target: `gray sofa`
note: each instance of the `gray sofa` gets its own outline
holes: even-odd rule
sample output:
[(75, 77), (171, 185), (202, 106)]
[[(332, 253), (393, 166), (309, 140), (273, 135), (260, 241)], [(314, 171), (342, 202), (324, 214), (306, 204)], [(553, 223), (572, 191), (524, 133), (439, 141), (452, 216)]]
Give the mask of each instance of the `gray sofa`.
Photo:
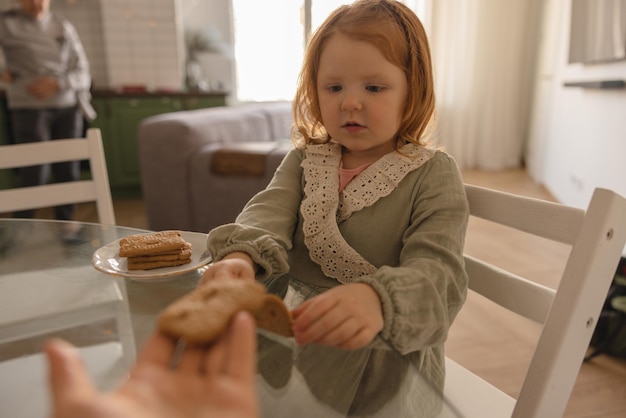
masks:
[(233, 221), (248, 200), (267, 185), (277, 167), (290, 147), (289, 135), (292, 122), (291, 102), (268, 102), (167, 113), (143, 119), (138, 131), (138, 153), (142, 185), (142, 191), (150, 230), (175, 229), (206, 232), (219, 225)]

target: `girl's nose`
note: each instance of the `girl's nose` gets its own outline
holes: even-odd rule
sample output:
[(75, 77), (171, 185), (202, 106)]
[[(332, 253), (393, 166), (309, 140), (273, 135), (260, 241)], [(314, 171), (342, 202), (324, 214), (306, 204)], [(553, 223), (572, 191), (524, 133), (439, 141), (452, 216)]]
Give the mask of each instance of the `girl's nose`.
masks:
[(361, 110), (362, 108), (362, 104), (361, 102), (356, 95), (351, 94), (345, 96), (342, 102), (341, 109), (345, 111), (352, 111)]

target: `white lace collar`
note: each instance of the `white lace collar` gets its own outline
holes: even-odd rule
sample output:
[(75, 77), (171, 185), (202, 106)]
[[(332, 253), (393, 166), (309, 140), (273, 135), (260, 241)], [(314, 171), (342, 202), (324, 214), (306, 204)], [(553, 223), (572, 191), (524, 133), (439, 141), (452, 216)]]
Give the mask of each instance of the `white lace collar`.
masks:
[(306, 181), (304, 191), (305, 197), (301, 205), (304, 239), (312, 260), (320, 265), (325, 274), (344, 283), (353, 281), (360, 276), (372, 273), (377, 269), (346, 243), (337, 225), (350, 217), (352, 213), (374, 204), (377, 200), (390, 194), (407, 174), (421, 166), (434, 155), (434, 151), (412, 144), (404, 145), (399, 152), (389, 153), (358, 174), (339, 195), (339, 167), (342, 154), (340, 144), (329, 143), (320, 145), (310, 145), (305, 149), (306, 157), (301, 163)]

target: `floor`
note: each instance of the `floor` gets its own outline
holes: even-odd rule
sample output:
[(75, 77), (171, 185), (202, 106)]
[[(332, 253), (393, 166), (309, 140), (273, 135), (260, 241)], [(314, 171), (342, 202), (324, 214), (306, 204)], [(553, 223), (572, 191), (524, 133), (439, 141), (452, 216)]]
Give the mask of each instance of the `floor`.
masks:
[[(514, 316), (501, 314), (488, 302), (475, 295), (471, 295), (452, 327), (446, 347), (449, 356), (513, 396), (518, 395), (532, 352), (532, 347), (538, 335), (538, 326)], [(472, 220), (469, 227), (466, 251), (471, 254), (487, 258), (500, 265), (520, 274), (532, 275), (547, 286), (556, 286), (568, 256), (568, 248), (560, 244), (542, 241), (505, 230), (497, 230), (479, 221)], [(626, 361), (605, 356), (600, 356), (587, 363), (583, 364), (564, 417), (590, 418), (595, 417), (609, 418), (626, 417)], [(468, 171), (463, 173), (464, 180), (469, 183), (549, 200), (555, 200), (545, 188), (533, 182), (522, 169), (496, 172)], [(115, 199), (116, 218), (119, 225), (141, 228), (148, 228), (143, 202), (138, 198)], [(80, 205), (77, 215), (78, 220), (96, 221), (96, 213), (93, 205)], [(493, 246), (489, 237), (498, 234), (505, 235), (508, 245)], [(531, 265), (517, 256), (521, 253), (529, 255), (536, 261)], [(51, 217), (51, 212), (41, 211), (40, 216)]]

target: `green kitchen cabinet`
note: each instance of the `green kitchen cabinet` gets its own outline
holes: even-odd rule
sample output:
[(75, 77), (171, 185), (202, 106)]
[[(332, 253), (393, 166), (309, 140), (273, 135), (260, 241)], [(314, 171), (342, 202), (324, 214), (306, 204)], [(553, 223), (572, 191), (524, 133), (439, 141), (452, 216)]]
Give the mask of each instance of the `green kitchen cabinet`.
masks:
[[(114, 195), (139, 195), (141, 191), (141, 183), (138, 159), (137, 134), (140, 123), (145, 118), (160, 114), (184, 110), (191, 110), (226, 105), (225, 94), (181, 93), (120, 93), (109, 90), (93, 91), (92, 103), (97, 113), (96, 119), (90, 123), (90, 127), (96, 127), (101, 129), (110, 183)], [(9, 144), (9, 122), (6, 107), (6, 99), (4, 95), (0, 95), (0, 146)], [(0, 170), (0, 189), (13, 187), (15, 180), (15, 176), (12, 170)]]
[(188, 97), (183, 99), (183, 105), (186, 110), (191, 110), (212, 107), (225, 105), (225, 99), (219, 96), (213, 97), (199, 97), (196, 96), (192, 97)]
[(102, 96), (94, 95), (93, 104), (98, 114), (97, 118), (92, 122), (91, 126), (101, 128), (110, 183), (113, 195), (139, 195), (141, 190), (141, 182), (138, 158), (137, 136), (139, 125), (144, 118), (160, 114), (183, 110), (197, 109), (209, 107), (225, 105), (225, 97), (221, 95), (213, 95), (209, 97), (201, 97), (181, 95), (156, 95), (150, 94), (133, 96), (124, 94), (116, 95), (109, 94)]

